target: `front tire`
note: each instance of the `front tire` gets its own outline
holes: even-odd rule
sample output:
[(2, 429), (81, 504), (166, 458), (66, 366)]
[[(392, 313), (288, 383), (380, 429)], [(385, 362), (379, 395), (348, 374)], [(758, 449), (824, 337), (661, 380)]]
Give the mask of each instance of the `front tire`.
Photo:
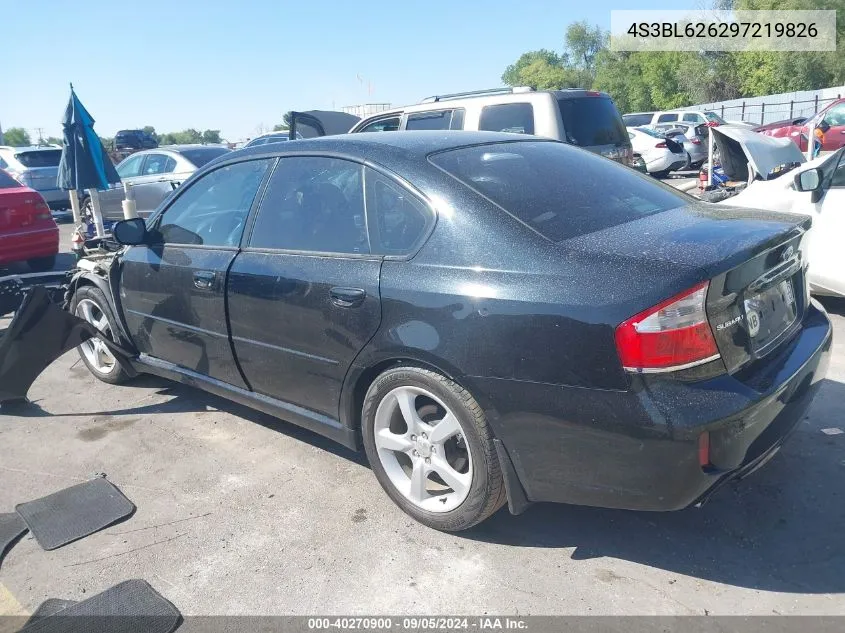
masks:
[(489, 517), (505, 503), (506, 497), (502, 475), (493, 441), (493, 436), (483, 411), (471, 394), (454, 382), (436, 372), (412, 366), (401, 366), (384, 371), (372, 384), (365, 397), (362, 414), (362, 426), (364, 446), (374, 474), (386, 492), (401, 509), (421, 523), (438, 530), (457, 531), (467, 529)]
[[(91, 286), (82, 286), (77, 289), (73, 297), (70, 308), (72, 313), (94, 325), (97, 329), (112, 340), (118, 343), (116, 321), (109, 303), (102, 291), (98, 288)], [(81, 358), (92, 374), (101, 381), (111, 384), (121, 384), (130, 378), (111, 352), (98, 337), (84, 342), (77, 348)]]

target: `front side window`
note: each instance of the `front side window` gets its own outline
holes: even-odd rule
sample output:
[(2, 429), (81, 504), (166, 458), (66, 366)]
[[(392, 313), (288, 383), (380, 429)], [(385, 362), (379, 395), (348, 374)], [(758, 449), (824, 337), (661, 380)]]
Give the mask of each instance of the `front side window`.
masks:
[(660, 123), (665, 122), (674, 121), (678, 120), (678, 115), (671, 113), (669, 114), (662, 114), (658, 116), (657, 122)]
[(272, 159), (239, 162), (210, 171), (192, 184), (164, 211), (158, 222), (158, 229), (163, 243), (228, 247), (236, 246), (240, 240), (248, 213), (264, 176), (272, 163)]
[(845, 104), (839, 104), (834, 106), (825, 113), (823, 120), (827, 122), (831, 126), (840, 126), (845, 125)]
[(358, 130), (359, 133), (368, 132), (374, 132), (395, 131), (399, 129), (401, 116), (395, 116), (376, 120), (370, 123)]
[(438, 130), (461, 129), (463, 124), (463, 109), (455, 110), (443, 110), (413, 113), (408, 115), (406, 126), (405, 130)]
[(534, 134), (534, 119), (533, 106), (529, 103), (508, 103), (486, 106), (482, 109), (479, 121), (479, 130), (501, 132), (507, 132), (525, 134)]
[(371, 169), (367, 169), (367, 204), (368, 222), (372, 252), (387, 255), (401, 255), (413, 251), (434, 221), (434, 215), (424, 203), (395, 181)]
[(249, 242), (249, 247), (325, 253), (365, 254), (370, 252), (365, 218), (363, 186), (363, 166), (352, 161), (323, 157), (287, 157), (280, 160), (267, 185)]
[(135, 177), (139, 176), (141, 172), (142, 163), (144, 159), (144, 155), (136, 155), (128, 158), (121, 163), (117, 168), (117, 172), (121, 179)]

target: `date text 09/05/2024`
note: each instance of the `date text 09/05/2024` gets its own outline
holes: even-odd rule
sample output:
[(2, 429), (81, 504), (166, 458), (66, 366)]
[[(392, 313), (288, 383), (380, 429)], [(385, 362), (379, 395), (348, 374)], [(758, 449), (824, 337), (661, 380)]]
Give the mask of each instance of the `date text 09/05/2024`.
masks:
[(787, 22), (764, 23), (760, 22), (714, 22), (710, 23), (700, 22), (692, 22), (683, 24), (670, 22), (642, 22), (633, 24), (625, 31), (634, 37), (647, 38), (797, 38), (815, 38), (818, 34), (818, 29), (815, 23)]
[(489, 616), (479, 617), (444, 617), (408, 616), (400, 618), (380, 617), (320, 617), (308, 618), (308, 630), (357, 630), (388, 631), (395, 630), (399, 631), (484, 630), (526, 630), (529, 626), (523, 618)]

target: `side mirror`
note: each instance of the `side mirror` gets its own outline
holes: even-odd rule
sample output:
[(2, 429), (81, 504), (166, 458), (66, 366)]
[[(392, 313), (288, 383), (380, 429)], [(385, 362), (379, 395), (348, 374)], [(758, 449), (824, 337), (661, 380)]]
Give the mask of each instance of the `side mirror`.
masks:
[(146, 224), (144, 220), (140, 218), (134, 218), (117, 222), (112, 229), (112, 234), (115, 240), (122, 245), (137, 245), (144, 244), (147, 239), (147, 233)]
[(795, 180), (795, 188), (799, 191), (805, 192), (810, 191), (814, 192), (820, 188), (822, 179), (821, 169), (815, 168), (799, 173)]

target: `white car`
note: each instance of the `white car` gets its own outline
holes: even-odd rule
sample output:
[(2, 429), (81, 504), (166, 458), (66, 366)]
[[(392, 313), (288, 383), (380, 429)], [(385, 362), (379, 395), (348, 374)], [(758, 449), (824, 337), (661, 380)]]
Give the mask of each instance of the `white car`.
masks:
[(808, 279), (813, 294), (845, 297), (845, 212), (845, 148), (807, 162), (798, 148), (790, 139), (776, 139), (738, 128), (719, 127), (714, 129), (714, 139), (722, 156), (722, 167), (730, 166), (725, 173), (734, 180), (747, 180), (747, 186), (736, 195), (717, 204), (754, 208), (768, 211), (801, 213), (812, 216), (814, 222), (808, 236), (807, 256), (809, 261)]
[(662, 134), (648, 127), (627, 128), (634, 154), (642, 157), (648, 173), (659, 178), (667, 176), (670, 171), (682, 169), (688, 165), (689, 156), (684, 147), (685, 137), (681, 134), (672, 139), (668, 139)]

